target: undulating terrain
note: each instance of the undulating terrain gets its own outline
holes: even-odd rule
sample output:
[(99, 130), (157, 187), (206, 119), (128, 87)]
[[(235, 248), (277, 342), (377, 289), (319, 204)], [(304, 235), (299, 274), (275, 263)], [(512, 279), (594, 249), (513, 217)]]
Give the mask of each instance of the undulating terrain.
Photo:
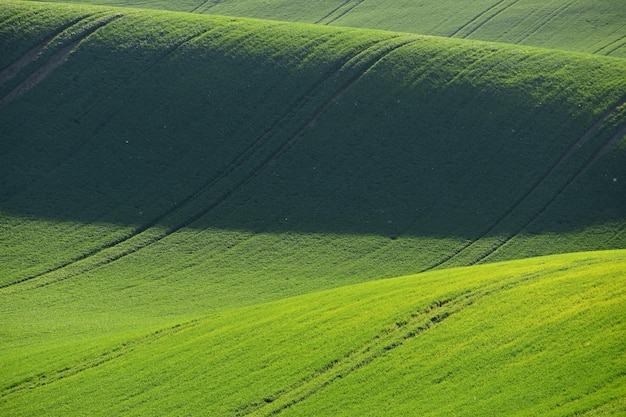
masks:
[(1, 0), (0, 15), (0, 352), (0, 415), (335, 415), (620, 415), (626, 412), (626, 49), (626, 5), (612, 0), (597, 6), (591, 1), (482, 1), (455, 8), (452, 2), (420, 2), (322, 1), (311, 4), (236, 0), (220, 2), (110, 2), (105, 6)]
[(65, 0), (71, 3), (89, 3), (162, 9), (198, 13), (225, 15), (339, 26), (345, 26), (400, 31), (430, 35), (511, 43), (591, 53), (626, 58), (626, 9), (622, 0), (476, 0), (459, 2), (455, 0), (389, 0), (385, 1), (369, 0), (320, 0), (313, 2), (305, 0), (71, 0)]

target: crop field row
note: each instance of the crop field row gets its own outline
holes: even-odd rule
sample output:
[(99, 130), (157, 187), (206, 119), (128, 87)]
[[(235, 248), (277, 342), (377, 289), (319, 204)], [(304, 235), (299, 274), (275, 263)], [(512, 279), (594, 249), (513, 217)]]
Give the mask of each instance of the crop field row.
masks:
[(262, 0), (241, 0), (172, 2), (160, 0), (125, 1), (113, 0), (72, 0), (72, 2), (167, 9), (182, 11), (280, 20), (400, 31), (428, 35), (459, 37), (601, 54), (624, 58), (626, 54), (626, 7), (621, 0), (612, 0), (599, 3), (592, 0), (553, 0), (548, 2), (539, 0), (486, 0), (467, 2), (461, 5), (452, 0), (411, 2), (404, 0), (395, 0), (382, 3), (371, 0), (326, 0), (313, 3), (305, 1), (277, 0), (270, 3)]
[[(81, 333), (59, 327), (57, 315), (63, 306), (52, 301), (53, 287), (38, 292), (48, 306), (34, 306), (33, 317), (42, 307), (56, 315), (39, 317), (41, 326), (53, 326), (56, 338), (34, 332), (28, 344), (16, 350), (14, 332), (23, 332), (18, 322), (7, 321), (2, 345), (11, 366), (4, 367), (0, 407), (5, 415), (61, 414), (68, 413), (143, 415), (178, 415), (202, 410), (212, 415), (309, 415), (314, 409), (317, 415), (353, 415), (365, 413), (405, 415), (410, 410), (441, 416), (462, 407), (468, 415), (480, 415), (490, 409), (510, 413), (512, 405), (521, 413), (556, 415), (590, 412), (601, 407), (622, 411), (624, 329), (624, 251), (567, 255), (448, 270), (361, 284), (193, 318), (177, 317), (178, 322), (158, 329), (125, 335), (125, 339), (108, 338), (109, 350), (103, 342), (80, 343)], [(98, 305), (78, 303), (73, 307), (82, 320), (80, 329), (90, 335), (91, 320), (103, 320)], [(151, 314), (150, 304), (133, 310), (134, 319)], [(3, 306), (3, 316), (21, 305), (18, 298)], [(107, 319), (124, 321), (128, 311), (119, 311)], [(48, 344), (37, 343), (42, 336)]]

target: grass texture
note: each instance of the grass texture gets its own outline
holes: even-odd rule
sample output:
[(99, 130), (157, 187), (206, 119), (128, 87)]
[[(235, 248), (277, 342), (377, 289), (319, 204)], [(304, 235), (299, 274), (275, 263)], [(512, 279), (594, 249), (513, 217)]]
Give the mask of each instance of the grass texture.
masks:
[[(251, 306), (210, 313), (201, 310), (171, 319), (169, 324), (141, 327), (154, 312), (151, 303), (137, 303), (129, 309), (122, 300), (133, 295), (116, 293), (114, 302), (107, 299), (111, 289), (101, 288), (101, 299), (91, 299), (92, 290), (88, 281), (49, 286), (32, 291), (27, 298), (3, 298), (2, 381), (0, 408), (4, 415), (188, 415), (203, 414), (215, 416), (324, 415), (548, 415), (552, 416), (591, 415), (605, 409), (616, 415), (624, 411), (624, 356), (626, 329), (623, 316), (626, 299), (626, 252), (615, 251), (562, 255), (440, 271), (343, 287)], [(169, 296), (170, 308), (177, 309), (180, 301)], [(131, 320), (136, 328), (119, 332)]]
[(274, 0), (270, 2), (263, 0), (189, 0), (183, 1), (155, 0), (72, 0), (72, 2), (141, 7), (278, 20), (401, 31), (421, 34), (502, 42), (599, 54), (626, 58), (626, 4), (620, 0), (607, 0), (600, 2), (592, 0), (485, 0), (460, 2), (452, 0), (437, 1), (431, 0), (392, 0), (383, 2), (374, 0), (322, 0), (313, 2), (302, 0)]
[(0, 414), (5, 415), (318, 415), (434, 415), (467, 414), (574, 415), (624, 412), (624, 252), (626, 245), (626, 61), (619, 58), (462, 39), (441, 38), (404, 33), (150, 10), (5, 0), (0, 9), (0, 318)]
[(41, 285), (90, 273), (105, 278), (113, 273), (144, 282), (185, 278), (210, 292), (229, 276), (241, 283), (242, 299), (272, 297), (443, 267), (564, 252), (625, 247), (624, 141), (626, 65), (624, 60), (504, 45), (383, 32), (162, 12), (9, 2), (20, 24), (6, 26), (5, 45), (16, 58), (6, 69), (1, 98), (0, 210), (2, 214), (0, 283)]

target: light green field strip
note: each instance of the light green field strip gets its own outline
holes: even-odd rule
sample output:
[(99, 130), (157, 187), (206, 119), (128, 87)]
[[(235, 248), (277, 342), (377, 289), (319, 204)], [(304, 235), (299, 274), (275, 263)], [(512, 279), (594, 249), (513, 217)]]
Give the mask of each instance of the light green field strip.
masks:
[(626, 57), (626, 8), (622, 0), (611, 0), (599, 2), (591, 0), (485, 0), (460, 3), (455, 1), (411, 0), (395, 0), (383, 2), (372, 0), (328, 0), (312, 2), (307, 1), (277, 0), (268, 3), (263, 0), (240, 0), (175, 2), (162, 0), (125, 2), (105, 0), (73, 0), (73, 2), (84, 2), (123, 6), (144, 7), (279, 20), (402, 31), (427, 35), (450, 36), (528, 45), (622, 57)]
[[(110, 336), (110, 349), (81, 360), (85, 349), (71, 328), (62, 329), (55, 315), (40, 319), (55, 328), (54, 337), (25, 331), (29, 326), (5, 320), (3, 347), (12, 354), (4, 357), (3, 379), (7, 384), (0, 400), (2, 415), (62, 415), (68, 412), (96, 415), (173, 415), (203, 413), (214, 415), (351, 415), (368, 413), (376, 415), (447, 415), (464, 410), (465, 415), (482, 415), (490, 409), (502, 414), (572, 415), (605, 406), (620, 410), (619, 399), (624, 395), (624, 346), (626, 335), (622, 314), (626, 300), (626, 257), (623, 251), (566, 255), (457, 269), (362, 284), (210, 315), (199, 320), (179, 319), (183, 325), (120, 342)], [(106, 308), (112, 321), (135, 316), (139, 328), (152, 307), (138, 303), (132, 312)], [(9, 347), (30, 336), (29, 347), (20, 352)], [(3, 317), (20, 306), (15, 302), (3, 310)], [(30, 360), (30, 373), (15, 372)], [(97, 312), (102, 306), (87, 304), (82, 307)], [(52, 355), (55, 344), (67, 346)], [(87, 318), (80, 327), (86, 330), (90, 325)]]

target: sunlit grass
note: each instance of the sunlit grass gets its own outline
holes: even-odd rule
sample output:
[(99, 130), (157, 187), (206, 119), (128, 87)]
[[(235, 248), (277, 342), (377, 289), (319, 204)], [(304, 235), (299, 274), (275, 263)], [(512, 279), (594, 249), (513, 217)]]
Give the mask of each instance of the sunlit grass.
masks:
[[(278, 408), (288, 415), (355, 415), (365, 413), (392, 415), (422, 414), (447, 415), (463, 410), (466, 415), (483, 415), (493, 409), (504, 415), (520, 413), (563, 415), (584, 411), (612, 402), (623, 388), (623, 353), (626, 330), (623, 323), (625, 254), (621, 252), (601, 252), (550, 257), (442, 271), (351, 286), (213, 314), (178, 317), (179, 328), (170, 325), (160, 333), (124, 334), (129, 340), (122, 345), (116, 336), (105, 341), (95, 335), (105, 323), (94, 313), (105, 303), (110, 321), (145, 321), (155, 306), (141, 302), (132, 310), (116, 310), (116, 302), (85, 303), (83, 308), (93, 312), (76, 310), (79, 322), (64, 314), (58, 318), (53, 312), (62, 306), (49, 306), (40, 321), (54, 329), (54, 336), (32, 333), (23, 352), (15, 348), (26, 336), (16, 325), (5, 326), (4, 349), (12, 353), (3, 372), (5, 384), (19, 383), (2, 398), (5, 415), (62, 415), (67, 412), (92, 414), (159, 415), (204, 412), (217, 416), (251, 412), (266, 415)], [(83, 294), (75, 293), (78, 299), (91, 293), (85, 286)], [(53, 292), (52, 288), (41, 290), (39, 297)], [(93, 342), (80, 341), (93, 333)], [(18, 357), (30, 358), (23, 366)], [(30, 382), (19, 382), (31, 374)], [(101, 342), (101, 354), (94, 346)], [(172, 296), (172, 306), (180, 302)]]

